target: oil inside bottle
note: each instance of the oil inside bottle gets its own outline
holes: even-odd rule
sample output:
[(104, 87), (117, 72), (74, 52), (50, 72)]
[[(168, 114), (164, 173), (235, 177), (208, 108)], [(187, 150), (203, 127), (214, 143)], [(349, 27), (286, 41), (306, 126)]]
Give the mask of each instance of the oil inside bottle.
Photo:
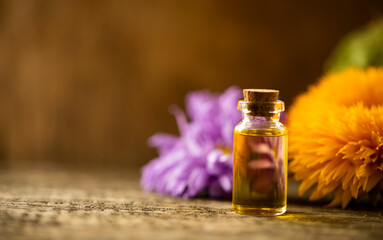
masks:
[(286, 179), (287, 175), (287, 131), (284, 129), (268, 129), (256, 130), (242, 129), (237, 127), (234, 132), (234, 152), (233, 175), (233, 209), (238, 213), (248, 215), (278, 215), (282, 214), (286, 211), (287, 183)]

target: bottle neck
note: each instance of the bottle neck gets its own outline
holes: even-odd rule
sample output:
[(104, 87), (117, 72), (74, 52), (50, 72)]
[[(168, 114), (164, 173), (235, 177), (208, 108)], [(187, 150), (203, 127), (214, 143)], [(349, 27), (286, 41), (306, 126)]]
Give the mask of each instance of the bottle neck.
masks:
[(255, 124), (277, 124), (281, 122), (279, 122), (280, 114), (284, 109), (284, 102), (279, 100), (275, 102), (249, 102), (240, 100), (238, 103), (238, 108), (242, 113), (242, 118), (243, 118), (242, 122), (246, 123)]
[(245, 122), (260, 123), (258, 124), (267, 123), (275, 123), (279, 122), (280, 117), (280, 113), (272, 114), (266, 116), (264, 115), (256, 115), (248, 113), (242, 112), (242, 121)]

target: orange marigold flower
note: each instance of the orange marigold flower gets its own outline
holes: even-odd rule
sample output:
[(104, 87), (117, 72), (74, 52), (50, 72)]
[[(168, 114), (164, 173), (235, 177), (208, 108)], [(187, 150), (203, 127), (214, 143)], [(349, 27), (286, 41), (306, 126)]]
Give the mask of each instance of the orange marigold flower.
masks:
[(307, 92), (299, 96), (291, 108), (288, 115), (289, 143), (289, 152), (292, 159), (289, 168), (296, 180), (302, 180), (299, 190), (299, 196), (312, 187), (314, 188), (309, 200), (317, 200), (333, 193), (337, 193), (329, 206), (341, 205), (344, 209), (351, 199), (369, 192), (374, 188), (380, 191), (383, 187), (383, 68), (370, 68), (366, 70), (351, 68), (342, 72), (325, 76), (315, 85), (311, 86)]

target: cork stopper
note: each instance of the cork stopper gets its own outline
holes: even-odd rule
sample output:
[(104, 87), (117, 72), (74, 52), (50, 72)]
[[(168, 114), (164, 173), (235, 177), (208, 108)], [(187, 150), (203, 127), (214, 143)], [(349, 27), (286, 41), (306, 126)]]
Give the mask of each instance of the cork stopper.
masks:
[(274, 102), (278, 100), (279, 92), (278, 90), (268, 89), (243, 89), (244, 101), (251, 102)]

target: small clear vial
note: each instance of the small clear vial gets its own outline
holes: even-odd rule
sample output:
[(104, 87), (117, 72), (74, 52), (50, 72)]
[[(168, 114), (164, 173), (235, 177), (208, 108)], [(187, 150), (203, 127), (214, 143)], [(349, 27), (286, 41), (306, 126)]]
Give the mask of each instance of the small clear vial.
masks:
[(233, 193), (232, 201), (234, 211), (240, 214), (249, 215), (258, 215), (273, 216), (282, 214), (286, 211), (287, 189), (287, 130), (283, 124), (279, 121), (280, 114), (284, 109), (284, 103), (278, 99), (279, 90), (257, 89), (243, 89), (244, 100), (238, 102), (238, 110), (242, 111), (243, 120), (234, 128)]

